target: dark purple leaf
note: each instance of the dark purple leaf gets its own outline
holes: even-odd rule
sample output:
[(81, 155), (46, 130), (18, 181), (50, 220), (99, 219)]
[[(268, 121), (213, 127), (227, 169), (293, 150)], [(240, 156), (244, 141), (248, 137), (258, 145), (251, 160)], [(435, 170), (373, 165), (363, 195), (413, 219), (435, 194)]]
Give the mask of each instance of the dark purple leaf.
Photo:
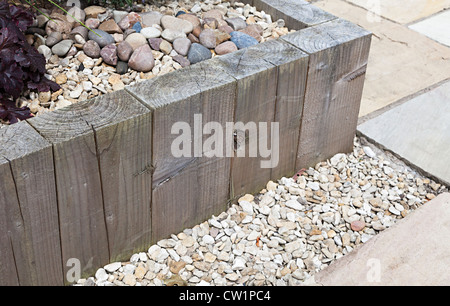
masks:
[(45, 59), (43, 55), (38, 53), (36, 49), (27, 43), (24, 32), (32, 23), (33, 19), (33, 15), (28, 11), (22, 7), (10, 5), (5, 1), (1, 1), (0, 4), (0, 119), (7, 120), (11, 123), (26, 119), (32, 116), (29, 108), (25, 107), (20, 108), (16, 106), (14, 102), (23, 92), (25, 88), (35, 91), (41, 92), (50, 90), (55, 91), (60, 89), (59, 85), (45, 77)]
[(26, 50), (29, 63), (29, 67), (32, 72), (36, 71), (43, 75), (46, 72), (45, 67), (45, 62), (46, 64), (45, 58), (42, 54), (38, 53), (38, 52), (35, 48), (30, 46), (27, 43), (27, 47), (23, 48)]
[(40, 81), (38, 82), (29, 82), (27, 83), (27, 87), (30, 89), (34, 89), (40, 92), (45, 92), (50, 90), (55, 91), (59, 90), (60, 88), (60, 86), (56, 83), (47, 79), (48, 78), (42, 77)]
[(20, 107), (22, 108), (17, 107), (13, 101), (9, 100), (2, 99), (1, 101), (0, 99), (0, 119), (7, 120), (8, 120), (10, 124), (18, 122), (18, 120), (24, 120), (32, 117), (32, 115), (29, 108), (27, 107)]
[(32, 24), (33, 20), (33, 15), (28, 11), (23, 8), (23, 7), (11, 5), (9, 9), (10, 9), (11, 18), (12, 20), (20, 30), (25, 31)]
[(10, 26), (12, 27), (7, 27), (0, 29), (0, 49), (11, 48), (15, 46), (17, 47), (17, 43), (21, 45), (22, 37), (25, 41), (25, 38), (23, 34), (19, 31), (16, 29), (18, 28), (13, 25)]
[(0, 61), (0, 84), (2, 91), (16, 99), (19, 97), (22, 91), (24, 83), (23, 82), (23, 72), (15, 62), (11, 63), (7, 65)]
[(2, 28), (6, 27), (7, 23), (11, 20), (11, 16), (10, 12), (9, 5), (6, 1), (2, 1), (1, 3), (0, 1), (0, 28)]

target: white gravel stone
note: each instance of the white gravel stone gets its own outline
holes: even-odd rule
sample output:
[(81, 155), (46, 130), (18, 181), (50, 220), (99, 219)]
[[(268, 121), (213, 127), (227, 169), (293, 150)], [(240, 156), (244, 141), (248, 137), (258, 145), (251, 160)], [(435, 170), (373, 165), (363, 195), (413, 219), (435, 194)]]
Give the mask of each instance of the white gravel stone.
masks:
[(208, 235), (204, 235), (202, 238), (203, 243), (206, 244), (213, 244), (215, 241), (215, 239), (211, 236), (207, 234)]
[(122, 265), (121, 266), (121, 262), (116, 262), (114, 263), (109, 264), (105, 266), (104, 265), (104, 270), (105, 270), (110, 273), (117, 271)]
[(139, 260), (143, 262), (146, 262), (148, 259), (147, 254), (145, 252), (141, 252), (137, 255), (139, 255)]
[[(179, 263), (178, 274), (190, 285), (297, 285), (313, 283), (314, 274), (328, 266), (335, 260), (345, 256), (370, 239), (404, 217), (405, 213), (427, 202), (426, 195), (433, 190), (431, 181), (420, 176), (405, 166), (399, 168), (396, 161), (381, 152), (374, 156), (356, 139), (353, 153), (335, 155), (329, 160), (306, 170), (304, 174), (296, 180), (285, 178), (267, 184), (266, 189), (257, 194), (235, 203), (225, 212), (167, 239), (163, 239), (148, 249), (146, 265), (148, 271), (143, 281), (134, 279), (129, 272), (144, 262), (141, 253), (133, 255), (131, 263), (113, 263), (96, 272), (95, 285), (114, 285), (125, 282), (117, 280), (120, 274), (128, 284), (141, 285), (163, 285), (165, 281), (176, 274), (172, 272)], [(367, 225), (361, 233), (351, 230), (350, 222), (362, 220)]]
[(246, 261), (241, 257), (236, 257), (233, 262), (232, 270), (244, 270), (242, 269), (246, 268)]
[(375, 158), (376, 156), (376, 155), (370, 147), (366, 146), (364, 146), (363, 149), (364, 153), (369, 157), (371, 158)]
[(78, 85), (74, 90), (70, 91), (70, 95), (69, 93), (70, 98), (74, 99), (79, 98), (83, 91), (83, 87), (80, 85)]
[(240, 200), (239, 204), (244, 212), (251, 215), (253, 214), (253, 207), (251, 203), (247, 201), (243, 201), (245, 200), (241, 201)]
[(133, 264), (128, 264), (123, 267), (123, 273), (126, 274), (133, 274), (136, 268), (137, 267)]
[(222, 224), (218, 221), (214, 219), (210, 219), (209, 222), (210, 225), (220, 229), (221, 227), (222, 229)]
[(250, 241), (256, 240), (261, 234), (262, 233), (253, 230), (247, 237), (247, 240)]
[(300, 204), (297, 200), (289, 200), (287, 201), (286, 201), (285, 205), (290, 208), (300, 211), (304, 210), (304, 206)]
[(101, 268), (97, 270), (95, 274), (96, 282), (97, 283), (99, 282), (103, 282), (107, 280), (109, 276), (107, 273), (104, 268)]
[(402, 213), (393, 206), (390, 206), (389, 208), (389, 212), (390, 212), (395, 215), (399, 215)]
[(307, 183), (307, 187), (313, 189), (311, 190), (316, 191), (320, 189), (320, 186), (318, 182), (311, 182), (313, 181)]

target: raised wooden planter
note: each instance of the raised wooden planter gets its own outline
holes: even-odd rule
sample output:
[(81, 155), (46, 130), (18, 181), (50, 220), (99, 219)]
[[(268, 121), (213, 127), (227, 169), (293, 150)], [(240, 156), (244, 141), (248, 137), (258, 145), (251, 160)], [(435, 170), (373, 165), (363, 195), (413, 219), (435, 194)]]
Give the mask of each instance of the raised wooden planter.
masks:
[[(62, 285), (67, 283), (66, 273), (72, 268), (70, 258), (80, 260), (82, 276), (92, 275), (99, 268), (110, 262), (128, 259), (133, 253), (146, 250), (152, 243), (199, 223), (225, 210), (230, 201), (242, 194), (258, 192), (270, 180), (293, 175), (297, 170), (325, 160), (338, 152), (352, 151), (370, 43), (370, 33), (346, 21), (337, 18), (304, 1), (296, 0), (270, 1), (255, 0), (247, 2), (271, 14), (276, 19), (283, 18), (289, 27), (300, 30), (286, 36), (157, 77), (134, 86), (0, 129), (0, 285)], [(202, 154), (177, 158), (171, 154), (172, 141), (179, 135), (170, 133), (174, 123), (182, 121), (193, 127), (200, 114), (203, 122), (217, 122), (225, 128), (227, 122), (279, 122), (279, 163), (274, 167), (260, 168), (261, 157), (207, 157)], [(236, 143), (227, 143), (226, 150), (239, 150), (239, 138)]]

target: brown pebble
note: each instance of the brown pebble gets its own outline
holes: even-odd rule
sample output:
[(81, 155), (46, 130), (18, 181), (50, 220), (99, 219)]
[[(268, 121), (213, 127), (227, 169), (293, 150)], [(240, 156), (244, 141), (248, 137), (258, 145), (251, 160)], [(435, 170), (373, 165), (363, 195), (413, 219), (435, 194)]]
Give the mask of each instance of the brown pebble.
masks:
[(355, 220), (357, 221), (353, 221), (350, 225), (351, 225), (351, 229), (354, 231), (360, 231), (364, 229), (365, 227), (365, 222), (364, 222), (360, 220)]

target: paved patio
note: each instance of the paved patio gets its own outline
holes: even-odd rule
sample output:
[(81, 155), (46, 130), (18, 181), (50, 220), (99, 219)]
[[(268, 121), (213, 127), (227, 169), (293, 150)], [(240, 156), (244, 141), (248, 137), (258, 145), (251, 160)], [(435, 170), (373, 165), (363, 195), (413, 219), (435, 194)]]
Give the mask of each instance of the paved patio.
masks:
[[(377, 2), (362, 0), (311, 0), (315, 5), (339, 17), (357, 24), (373, 33), (365, 85), (360, 109), (358, 131), (365, 136), (442, 183), (450, 185), (450, 31), (450, 0), (433, 1), (425, 0), (381, 0)], [(446, 272), (450, 263), (450, 194), (443, 194), (425, 205), (399, 223), (380, 234), (315, 276), (315, 280), (322, 285), (450, 285), (450, 279)]]
[(444, 243), (450, 239), (450, 193), (443, 193), (409, 215), (404, 219), (371, 239), (350, 253), (315, 275), (315, 281), (319, 284), (327, 286), (345, 285), (357, 286), (437, 286), (450, 284), (450, 275), (447, 270), (450, 263), (450, 243)]

